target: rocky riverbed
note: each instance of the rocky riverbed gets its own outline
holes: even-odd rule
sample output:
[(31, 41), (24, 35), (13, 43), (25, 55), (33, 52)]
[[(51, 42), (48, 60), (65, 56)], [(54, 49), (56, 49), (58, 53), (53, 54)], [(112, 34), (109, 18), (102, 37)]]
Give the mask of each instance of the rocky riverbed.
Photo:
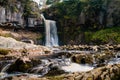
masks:
[(52, 49), (54, 48), (47, 48), (47, 47), (30, 44), (25, 43), (17, 41), (12, 38), (10, 38), (0, 37), (1, 40), (0, 45), (0, 71), (1, 71), (0, 75), (0, 79), (3, 80), (119, 80), (120, 70), (120, 50), (119, 52), (120, 46), (118, 45), (107, 45), (93, 46), (83, 45), (63, 46), (59, 47)]
[(120, 79), (119, 74), (120, 76), (120, 64), (114, 64), (112, 65), (107, 65), (102, 67), (96, 68), (90, 71), (84, 72), (78, 72), (68, 73), (58, 74), (60, 75), (45, 76), (40, 78), (40, 77), (37, 76), (39, 75), (35, 75), (31, 74), (32, 75), (28, 74), (30, 75), (26, 74), (23, 74), (19, 75), (9, 76), (1, 80), (24, 80), (22, 79), (29, 80), (90, 80), (88, 79), (93, 80), (118, 80)]
[[(2, 68), (1, 79), (4, 80), (23, 80), (21, 79), (30, 80), (90, 80), (88, 79), (97, 80), (106, 80), (104, 79), (113, 80), (119, 80), (120, 64), (119, 66), (120, 61), (119, 56), (119, 52), (104, 52), (104, 51), (100, 53), (101, 52), (93, 53), (89, 53), (85, 51), (82, 51), (82, 53), (68, 52), (68, 53), (66, 52), (54, 53), (45, 57), (34, 58), (30, 58), (27, 56), (22, 57), (14, 60), (15, 61), (6, 62), (7, 63), (6, 67)], [(10, 64), (10, 65), (8, 64), (9, 62)], [(5, 62), (5, 60), (3, 61)]]

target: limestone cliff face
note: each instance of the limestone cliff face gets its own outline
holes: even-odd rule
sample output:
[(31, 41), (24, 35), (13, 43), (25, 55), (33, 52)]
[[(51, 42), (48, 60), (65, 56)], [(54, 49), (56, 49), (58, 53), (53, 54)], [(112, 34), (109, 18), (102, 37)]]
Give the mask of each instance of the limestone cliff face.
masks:
[[(70, 3), (66, 1), (66, 2), (61, 3), (51, 6), (48, 10), (47, 8), (44, 12), (45, 17), (49, 19), (56, 20), (58, 24), (58, 31), (61, 38), (59, 39), (63, 39), (61, 41), (67, 44), (72, 42), (76, 43), (81, 42), (82, 44), (85, 40), (85, 38), (91, 37), (88, 35), (92, 35), (92, 34), (88, 32), (89, 33), (83, 33), (86, 31), (98, 31), (102, 29), (106, 29), (106, 27), (119, 27), (120, 25), (120, 0), (77, 0), (75, 1)], [(86, 36), (87, 35), (89, 36)], [(89, 43), (89, 40), (88, 41)]]
[(120, 0), (110, 0), (109, 4), (108, 2), (107, 11), (107, 26), (115, 26), (120, 25), (120, 7), (119, 3), (120, 5)]
[(94, 15), (93, 16), (95, 17), (90, 17), (91, 14), (86, 15), (86, 13), (89, 11), (83, 12), (82, 11), (79, 18), (81, 19), (79, 19), (80, 21), (79, 20), (80, 24), (85, 24), (85, 21), (87, 21), (87, 19), (91, 20), (91, 22), (96, 23), (98, 22), (99, 25), (103, 25), (109, 27), (115, 26), (119, 26), (120, 24), (120, 14), (119, 16), (120, 12), (120, 4), (119, 6), (120, 2), (119, 0), (103, 0), (103, 2), (101, 6), (102, 10), (98, 11), (98, 14)]
[[(21, 25), (23, 25), (34, 24), (36, 20), (37, 21), (39, 18), (39, 9), (38, 4), (32, 1), (29, 2), (25, 1), (27, 2), (23, 1), (24, 2), (15, 0), (12, 2), (12, 0), (9, 2), (5, 2), (8, 4), (4, 6), (2, 5), (0, 5), (0, 23), (11, 22), (17, 22)], [(32, 22), (28, 20), (30, 18), (34, 18)]]
[(0, 23), (3, 23), (8, 21), (9, 22), (13, 21), (17, 21), (21, 24), (23, 24), (23, 15), (22, 17), (23, 13), (23, 8), (20, 2), (16, 3), (17, 7), (16, 5), (17, 11), (13, 11), (13, 8), (9, 9), (11, 8), (5, 8), (7, 7), (0, 6)]

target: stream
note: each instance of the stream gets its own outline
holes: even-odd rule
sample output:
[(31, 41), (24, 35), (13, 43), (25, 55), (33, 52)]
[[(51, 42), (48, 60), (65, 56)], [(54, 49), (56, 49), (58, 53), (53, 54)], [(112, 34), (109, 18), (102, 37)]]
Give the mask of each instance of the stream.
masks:
[(6, 70), (10, 67), (11, 63), (12, 62), (8, 63), (7, 64), (7, 65), (2, 68), (0, 75), (0, 79), (4, 79), (6, 77), (10, 77), (14, 76), (25, 75), (29, 77), (41, 77), (48, 73), (48, 72), (50, 69), (50, 67), (55, 67), (56, 66), (60, 68), (58, 69), (64, 70), (66, 72), (83, 72), (88, 71), (93, 69), (95, 67), (93, 67), (89, 65), (82, 65), (75, 63), (71, 62), (70, 59), (59, 59), (55, 58), (57, 59), (48, 59), (50, 60), (46, 59), (42, 59), (42, 64), (38, 65), (39, 66), (33, 67), (30, 71), (30, 72), (34, 72), (34, 74), (32, 73), (33, 74), (29, 73), (23, 73), (19, 72), (11, 73), (10, 74), (6, 73)]
[[(47, 58), (41, 59), (42, 63), (38, 65), (33, 67), (33, 68), (28, 71), (24, 72), (26, 73), (21, 72), (7, 73), (6, 71), (10, 66), (11, 64), (15, 62), (15, 60), (12, 60), (0, 61), (0, 65), (4, 65), (3, 66), (0, 73), (0, 79), (3, 79), (7, 77), (17, 76), (24, 75), (30, 77), (41, 77), (47, 74), (52, 68), (56, 67), (61, 70), (62, 70), (67, 73), (76, 72), (86, 72), (94, 69), (96, 67), (94, 66), (96, 63), (92, 64), (94, 65), (87, 64), (80, 64), (73, 62), (72, 62), (70, 58), (62, 57), (60, 58)], [(116, 58), (109, 59), (111, 60), (107, 62), (108, 65), (112, 64), (116, 64), (120, 63), (120, 55), (119, 55), (120, 53), (119, 53), (114, 57)], [(55, 54), (60, 54), (56, 52), (55, 52)], [(71, 53), (70, 51), (67, 52)], [(89, 52), (86, 53), (89, 54)], [(78, 52), (80, 51), (75, 51)], [(72, 52), (74, 52), (73, 50)]]

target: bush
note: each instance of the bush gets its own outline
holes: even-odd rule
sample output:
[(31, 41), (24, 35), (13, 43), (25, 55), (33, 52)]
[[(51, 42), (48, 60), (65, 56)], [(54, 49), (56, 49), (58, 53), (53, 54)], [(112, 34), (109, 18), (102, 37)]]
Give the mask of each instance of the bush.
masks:
[(92, 39), (93, 32), (89, 31), (88, 31), (84, 33), (85, 35), (85, 41), (86, 43), (90, 43), (91, 41), (91, 37)]
[(109, 28), (98, 31), (93, 34), (92, 39), (94, 41), (100, 41), (102, 43), (118, 43), (116, 44), (120, 43), (120, 28), (118, 27), (111, 27), (113, 28)]
[(0, 49), (0, 54), (3, 55), (7, 55), (10, 51), (11, 50), (4, 49)]
[(101, 30), (95, 31), (97, 32), (88, 31), (84, 32), (85, 36), (84, 34), (85, 38), (85, 41), (84, 39), (85, 43), (87, 43), (88, 44), (92, 42), (92, 43), (97, 44), (107, 44), (105, 43), (119, 44), (120, 42), (120, 27), (112, 27), (110, 28), (106, 28)]

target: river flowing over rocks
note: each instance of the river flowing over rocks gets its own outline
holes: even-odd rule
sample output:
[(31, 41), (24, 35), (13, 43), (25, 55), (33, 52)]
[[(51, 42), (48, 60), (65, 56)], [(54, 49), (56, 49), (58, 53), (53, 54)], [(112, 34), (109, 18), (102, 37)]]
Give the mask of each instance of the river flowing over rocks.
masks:
[[(93, 80), (119, 80), (120, 70), (120, 50), (119, 52), (120, 46), (118, 45), (94, 45), (91, 46), (87, 45), (67, 45), (59, 47), (54, 48), (50, 48), (42, 46), (35, 45), (18, 41), (14, 40), (16, 39), (10, 38), (0, 37), (1, 42), (0, 43), (1, 52), (0, 53), (0, 71), (1, 71), (0, 75), (0, 79), (3, 80), (24, 80), (22, 79), (29, 80), (90, 80), (88, 79)], [(5, 54), (5, 52), (3, 55), (3, 51), (6, 51), (7, 49), (9, 53)]]
[(120, 0), (0, 0), (0, 80), (120, 80), (120, 22)]

